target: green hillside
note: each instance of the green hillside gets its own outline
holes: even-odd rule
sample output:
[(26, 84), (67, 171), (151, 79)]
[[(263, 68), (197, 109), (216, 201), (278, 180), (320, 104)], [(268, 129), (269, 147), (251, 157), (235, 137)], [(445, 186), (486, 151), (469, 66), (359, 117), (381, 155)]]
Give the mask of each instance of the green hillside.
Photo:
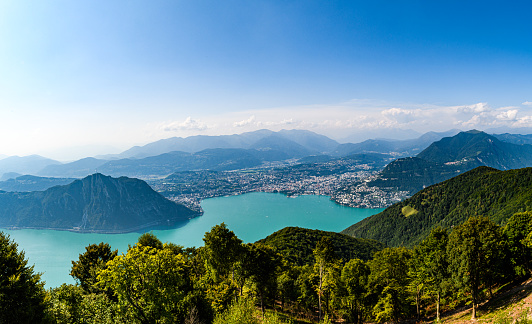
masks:
[(435, 225), (449, 228), (462, 223), (471, 216), (483, 215), (488, 217), (498, 224), (503, 224), (507, 218), (517, 212), (532, 210), (532, 168), (501, 171), (487, 167), (480, 167), (443, 182), (429, 187), (422, 190), (410, 198), (391, 206), (382, 212), (353, 225), (341, 232), (359, 238), (374, 239), (392, 246), (411, 246), (417, 243), (426, 236)]
[(379, 177), (369, 183), (369, 185), (384, 188), (396, 188), (414, 193), (433, 184), (449, 179), (467, 170), (464, 170), (451, 165), (451, 166), (444, 165), (415, 157), (408, 157), (395, 160), (388, 164), (381, 173)]
[(256, 242), (262, 243), (273, 248), (292, 264), (302, 265), (314, 262), (313, 251), (320, 240), (323, 236), (329, 236), (334, 244), (336, 255), (345, 261), (355, 258), (365, 260), (369, 260), (376, 251), (380, 251), (385, 247), (382, 243), (372, 240), (354, 238), (347, 235), (331, 232), (294, 227), (286, 227)]

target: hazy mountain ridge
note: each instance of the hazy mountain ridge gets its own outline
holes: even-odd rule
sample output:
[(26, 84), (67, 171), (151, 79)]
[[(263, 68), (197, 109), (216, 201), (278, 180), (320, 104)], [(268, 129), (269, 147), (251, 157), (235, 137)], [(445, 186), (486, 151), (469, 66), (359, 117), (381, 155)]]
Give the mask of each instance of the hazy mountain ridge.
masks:
[(176, 137), (161, 140), (141, 146), (136, 146), (117, 155), (118, 158), (141, 158), (158, 155), (174, 151), (179, 151), (193, 153), (208, 149), (229, 148), (248, 149), (262, 147), (257, 142), (272, 136), (299, 144), (303, 147), (312, 152), (327, 152), (333, 150), (339, 143), (325, 136), (308, 131), (300, 130), (283, 130), (276, 132), (264, 129), (257, 131), (231, 135), (210, 136), (204, 135), (192, 136), (184, 138)]
[(521, 134), (515, 134), (505, 133), (503, 134), (494, 134), (492, 135), (501, 141), (510, 143), (515, 144), (532, 144), (532, 134), (523, 135)]
[[(255, 167), (261, 165), (263, 160), (260, 158), (266, 155), (255, 150), (235, 149), (208, 149), (197, 153), (177, 152), (171, 152), (141, 159), (124, 159), (108, 162), (97, 169), (102, 173), (114, 176), (121, 176), (144, 177), (150, 175), (164, 176), (175, 172), (197, 170), (204, 170), (227, 171)], [(277, 152), (270, 152), (274, 154)]]
[(343, 156), (362, 153), (381, 153), (392, 154), (396, 157), (402, 157), (411, 156), (420, 152), (428, 147), (434, 142), (446, 137), (455, 135), (461, 131), (455, 129), (444, 132), (428, 132), (415, 139), (402, 140), (380, 139), (371, 139), (358, 143), (350, 143), (340, 144), (333, 153), (338, 156)]
[(70, 184), (62, 186), (56, 186), (43, 191), (30, 192), (24, 193), (0, 192), (0, 226), (6, 228), (38, 228), (57, 229), (87, 232), (125, 232), (137, 230), (145, 227), (170, 226), (185, 222), (190, 218), (198, 216), (198, 213), (164, 198), (141, 180), (123, 177), (117, 179), (99, 174), (95, 174), (80, 180), (76, 180)]
[(391, 206), (382, 212), (365, 219), (340, 232), (360, 238), (374, 239), (392, 246), (411, 246), (417, 243), (427, 235), (434, 226), (441, 226), (448, 229), (460, 224), (472, 216), (487, 216), (499, 225), (515, 213), (532, 210), (532, 168), (527, 168), (503, 171), (483, 166), (467, 172), (445, 181), (431, 186), (420, 191), (410, 198)]
[(323, 153), (316, 150), (312, 150), (305, 147), (295, 142), (285, 138), (277, 134), (273, 134), (269, 136), (259, 140), (250, 147), (250, 149), (255, 149), (259, 151), (277, 151), (282, 152), (286, 155), (284, 159), (295, 158), (300, 158), (311, 155), (316, 154)]
[(98, 173), (98, 168), (108, 162), (108, 160), (98, 159), (92, 157), (88, 157), (79, 160), (67, 163), (61, 164), (48, 165), (41, 170), (36, 174), (51, 177), (68, 177), (81, 178), (94, 173)]
[(0, 160), (0, 174), (11, 172), (22, 174), (37, 174), (41, 170), (46, 167), (50, 165), (57, 165), (61, 164), (61, 162), (47, 158), (37, 155), (30, 155), (22, 157), (18, 156), (11, 156)]
[[(360, 143), (339, 144), (326, 136), (303, 130), (282, 130), (278, 132), (267, 130), (261, 130), (237, 135), (176, 137), (157, 141), (141, 147), (134, 147), (122, 153), (133, 157), (117, 159), (119, 155), (109, 156), (105, 159), (90, 157), (67, 163), (63, 163), (39, 156), (11, 157), (0, 160), (0, 172), (12, 178), (25, 174), (29, 174), (47, 177), (80, 178), (99, 172), (114, 176), (129, 176), (147, 179), (152, 176), (165, 176), (174, 172), (205, 169), (220, 170), (233, 170), (257, 167), (264, 163), (279, 162), (310, 157), (329, 155), (330, 159), (349, 158), (376, 166), (382, 167), (393, 158), (404, 157), (418, 153), (418, 157), (428, 161), (443, 164), (441, 173), (454, 175), (457, 169), (451, 165), (460, 165), (459, 172), (481, 165), (487, 165), (503, 169), (528, 166), (529, 156), (523, 157), (524, 150), (520, 147), (507, 154), (505, 151), (509, 143), (515, 144), (532, 142), (532, 135), (506, 134), (494, 135), (492, 140), (503, 139), (496, 142), (500, 148), (487, 155), (462, 154), (469, 160), (463, 161), (454, 156), (442, 162), (442, 150), (436, 146), (428, 150), (433, 143), (457, 132), (453, 130), (445, 132), (429, 132), (415, 139), (401, 140), (373, 139)], [(475, 148), (480, 151), (489, 150), (489, 146)], [(444, 179), (435, 174), (427, 178)], [(203, 147), (213, 147), (198, 151), (194, 150)], [(180, 146), (184, 151), (172, 150)], [(424, 186), (431, 182), (421, 181)], [(475, 146), (470, 144), (470, 150), (474, 150)], [(453, 148), (460, 144), (450, 144)], [(402, 179), (393, 175), (388, 177)], [(165, 152), (160, 154), (152, 155), (157, 152)], [(427, 152), (433, 150), (432, 156)]]
[(9, 180), (0, 181), (0, 191), (23, 192), (42, 191), (54, 186), (59, 185), (65, 185), (71, 183), (77, 179), (71, 178), (64, 178), (42, 177), (35, 176), (29, 175), (23, 175), (15, 178), (7, 179)]

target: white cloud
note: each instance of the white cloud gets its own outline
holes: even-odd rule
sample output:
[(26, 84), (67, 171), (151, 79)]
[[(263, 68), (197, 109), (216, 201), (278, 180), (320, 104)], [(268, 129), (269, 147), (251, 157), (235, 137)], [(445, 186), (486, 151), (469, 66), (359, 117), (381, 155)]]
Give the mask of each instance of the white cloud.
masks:
[(532, 127), (532, 116), (530, 115), (526, 116), (524, 116), (517, 119), (511, 126), (512, 127), (518, 128), (519, 127)]
[(382, 111), (382, 115), (384, 115), (384, 116), (392, 119), (399, 123), (408, 123), (416, 119), (417, 111), (415, 110), (399, 108), (391, 108)]
[(154, 129), (154, 135), (162, 139), (167, 131), (179, 131), (179, 136), (232, 134), (252, 131), (264, 128), (276, 131), (283, 129), (306, 129), (338, 139), (344, 138), (356, 133), (362, 134), (367, 133), (374, 137), (386, 133), (398, 133), (408, 131), (412, 133), (424, 133), (430, 131), (444, 131), (454, 128), (459, 128), (463, 130), (474, 129), (484, 130), (499, 127), (528, 127), (532, 122), (532, 109), (523, 106), (515, 107), (492, 107), (485, 103), (480, 103), (452, 106), (429, 104), (403, 103), (395, 103), (365, 100), (353, 100), (348, 102), (326, 105), (294, 106), (226, 113), (215, 115), (203, 115), (200, 120), (189, 117), (184, 120), (164, 124)]
[(522, 103), (522, 105), (527, 106), (532, 106), (532, 102), (528, 101), (526, 101)]
[(487, 103), (477, 103), (477, 104), (461, 106), (456, 107), (457, 112), (466, 114), (477, 113), (483, 113), (491, 111), (491, 109)]
[(252, 116), (248, 118), (248, 119), (233, 123), (233, 127), (241, 127), (248, 126), (253, 124), (255, 120), (255, 116), (253, 114)]
[(520, 112), (516, 109), (512, 109), (504, 111), (503, 111), (495, 116), (499, 120), (505, 121), (506, 120), (515, 120), (518, 112)]
[(187, 131), (203, 131), (209, 128), (206, 124), (198, 120), (194, 120), (189, 116), (182, 122), (176, 122), (176, 121), (165, 124), (162, 125), (162, 129), (167, 132), (180, 131), (186, 130)]
[(280, 125), (292, 125), (297, 123), (292, 119), (291, 118), (289, 119), (285, 119), (280, 121)]
[[(278, 120), (272, 121), (258, 122), (257, 125), (261, 127), (279, 127), (288, 126), (299, 127), (303, 124), (295, 121), (291, 118), (288, 119)], [(308, 123), (307, 126), (311, 126)]]

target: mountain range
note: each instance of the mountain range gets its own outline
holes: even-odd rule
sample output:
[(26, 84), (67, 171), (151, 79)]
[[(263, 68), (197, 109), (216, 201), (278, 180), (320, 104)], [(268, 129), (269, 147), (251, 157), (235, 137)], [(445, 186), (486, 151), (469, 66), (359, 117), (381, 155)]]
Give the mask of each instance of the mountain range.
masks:
[(348, 143), (341, 144), (325, 136), (308, 131), (298, 130), (283, 130), (276, 133), (267, 129), (235, 135), (176, 137), (158, 141), (142, 146), (137, 146), (116, 155), (109, 155), (96, 158), (90, 157), (67, 163), (63, 163), (35, 155), (24, 157), (9, 157), (0, 160), (0, 180), (7, 180), (25, 174), (47, 177), (80, 178), (98, 172), (116, 177), (125, 176), (147, 179), (154, 176), (161, 177), (180, 171), (203, 170), (214, 170), (225, 171), (257, 167), (274, 163), (291, 160), (312, 161), (321, 161), (348, 158), (382, 168), (394, 158), (411, 156), (412, 158), (399, 159), (390, 163), (373, 185), (398, 188), (402, 190), (417, 191), (428, 185), (447, 179), (455, 175), (480, 165), (486, 165), (502, 169), (530, 166), (531, 157), (529, 153), (532, 140), (532, 135), (507, 134), (491, 135), (480, 132), (462, 132), (451, 130), (447, 132), (429, 132), (415, 139), (403, 140), (375, 139), (354, 144)]
[(175, 137), (161, 140), (141, 146), (136, 146), (117, 155), (104, 156), (108, 159), (111, 158), (117, 159), (126, 158), (143, 158), (162, 154), (175, 151), (179, 151), (193, 153), (209, 149), (222, 149), (226, 148), (239, 149), (278, 150), (282, 148), (291, 148), (299, 151), (299, 155), (303, 156), (328, 152), (334, 149), (339, 143), (325, 136), (304, 130), (282, 130), (277, 132), (265, 129), (257, 131), (231, 135), (209, 136), (202, 135), (186, 137), (187, 138)]
[(124, 177), (114, 178), (100, 174), (94, 174), (80, 180), (76, 180), (67, 185), (55, 186), (44, 191), (22, 192), (8, 192), (0, 191), (0, 228), (25, 228), (54, 229), (84, 232), (98, 232), (111, 233), (137, 231), (147, 227), (168, 226), (175, 226), (186, 222), (193, 217), (199, 216), (198, 212), (166, 199), (141, 180)]
[(434, 142), (446, 137), (453, 136), (461, 131), (454, 129), (446, 132), (428, 132), (415, 139), (402, 140), (380, 139), (370, 139), (357, 144), (349, 143), (341, 144), (335, 149), (334, 154), (338, 156), (343, 156), (364, 153), (381, 153), (392, 154), (396, 157), (404, 157), (416, 154), (422, 151)]
[(428, 186), (448, 179), (462, 173), (480, 166), (486, 166), (502, 170), (522, 168), (532, 166), (532, 144), (515, 144), (519, 138), (526, 138), (526, 136), (505, 134), (498, 136), (509, 140), (514, 138), (514, 143), (499, 140), (496, 136), (490, 135), (480, 131), (473, 130), (466, 132), (461, 132), (454, 136), (444, 138), (431, 144), (431, 145), (414, 157), (398, 159), (387, 165), (382, 171), (377, 179), (368, 183), (373, 186), (391, 188), (407, 191), (414, 193)]
[(47, 166), (52, 165), (57, 165), (61, 164), (61, 162), (50, 159), (37, 155), (32, 155), (23, 157), (16, 156), (12, 156), (0, 159), (0, 175), (8, 172), (20, 174), (30, 174), (37, 175), (38, 172)]

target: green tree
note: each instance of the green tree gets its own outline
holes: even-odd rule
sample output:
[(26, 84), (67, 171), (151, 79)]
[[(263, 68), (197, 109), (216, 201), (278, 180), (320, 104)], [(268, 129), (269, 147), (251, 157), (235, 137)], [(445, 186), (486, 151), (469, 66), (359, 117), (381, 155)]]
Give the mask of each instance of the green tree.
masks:
[(225, 311), (230, 304), (232, 299), (237, 299), (238, 289), (237, 284), (239, 281), (235, 274), (236, 266), (243, 256), (244, 248), (240, 239), (223, 223), (212, 227), (211, 231), (205, 233), (203, 240), (205, 245), (201, 249), (202, 258), (205, 265), (206, 274), (202, 279), (203, 288), (207, 291), (207, 295), (211, 303), (212, 308), (219, 312)]
[(63, 284), (59, 287), (53, 288), (49, 290), (49, 303), (48, 310), (53, 322), (58, 324), (77, 323), (89, 324), (106, 323), (119, 323), (124, 322), (124, 319), (119, 318), (116, 313), (117, 307), (116, 303), (110, 300), (107, 295), (102, 293), (98, 294), (92, 293), (87, 294), (80, 286)]
[(377, 298), (377, 302), (373, 308), (373, 313), (377, 322), (390, 321), (388, 320), (397, 321), (410, 313), (410, 305), (408, 302), (408, 295), (407, 291), (409, 262), (412, 252), (403, 246), (398, 248), (387, 248), (374, 254), (374, 259), (369, 262), (370, 271), (369, 282), (369, 286), (373, 288), (373, 293)]
[[(419, 289), (423, 288), (427, 295), (433, 296), (436, 303), (436, 315), (438, 322), (440, 319), (440, 307), (441, 297), (447, 286), (450, 276), (448, 269), (447, 247), (448, 243), (448, 234), (446, 230), (439, 227), (433, 229), (427, 238), (426, 238), (415, 248), (410, 268), (409, 274), (411, 285), (414, 289), (419, 303)], [(417, 312), (419, 317), (419, 306)]]
[(504, 250), (502, 246), (504, 242), (500, 228), (486, 217), (472, 217), (464, 223), (454, 228), (449, 237), (447, 252), (449, 259), (451, 274), (456, 287), (470, 294), (472, 303), (472, 319), (476, 319), (476, 312), (481, 286), (484, 284), (490, 287), (494, 276), (498, 270), (500, 260), (504, 259)]
[(503, 232), (508, 241), (511, 254), (511, 259), (515, 272), (519, 275), (523, 275), (532, 272), (532, 266), (531, 262), (532, 258), (532, 248), (526, 244), (526, 238), (532, 231), (532, 212), (528, 211), (526, 212), (517, 213), (508, 219), (508, 221), (503, 230)]
[(307, 264), (298, 268), (298, 277), (296, 283), (298, 290), (298, 300), (299, 304), (306, 308), (310, 308), (315, 307), (318, 303), (318, 296), (316, 293), (316, 287), (318, 287), (319, 281), (319, 277), (316, 273), (313, 265)]
[(363, 261), (359, 259), (352, 259), (344, 265), (342, 269), (341, 276), (342, 290), (344, 291), (343, 295), (342, 302), (346, 317), (349, 322), (359, 323), (363, 323), (363, 312), (364, 302), (367, 292), (368, 279), (370, 272), (369, 266)]
[(153, 233), (149, 232), (145, 233), (144, 233), (138, 238), (137, 243), (143, 246), (148, 246), (157, 249), (161, 249), (163, 248), (163, 244)]
[(293, 266), (287, 262), (283, 258), (282, 272), (278, 276), (277, 280), (278, 294), (281, 301), (281, 306), (283, 310), (286, 302), (296, 302), (299, 295), (299, 290), (297, 284), (297, 280), (300, 273), (300, 267)]
[(206, 267), (210, 272), (214, 281), (217, 282), (229, 277), (234, 269), (234, 265), (241, 256), (243, 251), (242, 242), (234, 233), (228, 229), (226, 225), (223, 223), (213, 227), (210, 232), (206, 232), (203, 239), (204, 243), (204, 247), (203, 251), (205, 256)]
[(265, 307), (264, 309), (265, 299), (268, 294), (273, 297), (275, 294), (277, 287), (277, 275), (279, 271), (280, 259), (278, 255), (274, 252), (272, 248), (259, 243), (246, 245), (247, 251), (246, 263), (247, 273), (260, 300), (262, 313), (264, 318)]
[(315, 267), (318, 274), (318, 286), (316, 289), (318, 296), (319, 319), (322, 320), (322, 296), (324, 296), (326, 300), (327, 310), (330, 293), (334, 288), (335, 282), (338, 277), (334, 273), (339, 267), (339, 261), (334, 251), (334, 246), (329, 236), (323, 236), (316, 246), (313, 252), (315, 259)]
[(18, 252), (18, 246), (15, 242), (11, 241), (9, 235), (0, 232), (0, 323), (40, 323), (45, 321), (45, 298), (44, 283), (40, 279), (40, 274), (34, 272), (34, 266), (29, 266), (23, 251)]
[(105, 269), (107, 262), (117, 256), (118, 250), (112, 251), (110, 245), (103, 242), (99, 244), (91, 244), (85, 248), (85, 252), (79, 255), (79, 261), (72, 261), (72, 266), (70, 274), (80, 285), (86, 292), (100, 292), (100, 290), (95, 287), (97, 280), (97, 276), (100, 270)]
[(123, 318), (141, 323), (159, 323), (182, 322), (193, 305), (192, 285), (189, 278), (188, 267), (182, 254), (175, 255), (170, 247), (159, 249), (138, 244), (129, 249), (126, 254), (119, 255), (107, 263), (108, 267), (98, 274), (99, 285), (111, 289), (115, 294), (118, 300), (119, 310)]

